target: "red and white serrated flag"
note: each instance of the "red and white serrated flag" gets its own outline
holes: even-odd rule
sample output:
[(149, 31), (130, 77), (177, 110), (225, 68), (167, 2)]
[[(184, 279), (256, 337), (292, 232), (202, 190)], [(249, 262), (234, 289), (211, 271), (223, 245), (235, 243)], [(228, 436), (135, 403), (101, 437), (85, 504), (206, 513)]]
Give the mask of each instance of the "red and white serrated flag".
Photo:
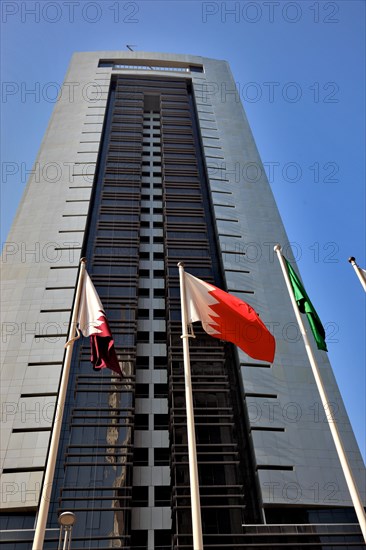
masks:
[(275, 340), (253, 308), (238, 298), (185, 272), (184, 276), (186, 295), (188, 323), (201, 321), (204, 330), (213, 337), (231, 342), (239, 347), (252, 358), (272, 363), (275, 355)]
[(85, 337), (90, 336), (91, 348), (91, 361), (95, 370), (103, 369), (107, 367), (122, 376), (121, 370), (114, 346), (114, 342), (104, 309), (97, 292), (86, 270), (83, 278), (79, 307), (78, 318), (79, 329)]

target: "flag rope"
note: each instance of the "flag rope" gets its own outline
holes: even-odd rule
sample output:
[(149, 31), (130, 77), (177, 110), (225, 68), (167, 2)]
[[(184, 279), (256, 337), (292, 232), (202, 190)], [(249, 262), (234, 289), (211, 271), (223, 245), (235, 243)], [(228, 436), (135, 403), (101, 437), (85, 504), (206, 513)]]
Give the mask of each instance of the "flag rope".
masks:
[(76, 340), (80, 339), (81, 335), (79, 328), (76, 326), (75, 325), (75, 329), (77, 333), (77, 335), (71, 338), (65, 343), (64, 348), (67, 349), (67, 347), (74, 343)]

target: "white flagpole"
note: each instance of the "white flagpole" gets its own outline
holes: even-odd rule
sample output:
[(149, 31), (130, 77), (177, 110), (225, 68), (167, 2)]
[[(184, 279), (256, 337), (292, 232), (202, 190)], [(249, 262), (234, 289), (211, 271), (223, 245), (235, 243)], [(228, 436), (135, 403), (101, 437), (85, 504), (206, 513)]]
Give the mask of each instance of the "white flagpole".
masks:
[(68, 382), (74, 342), (75, 340), (74, 336), (76, 328), (81, 293), (83, 276), (85, 272), (86, 262), (86, 258), (80, 259), (80, 267), (73, 310), (71, 320), (67, 342), (61, 381), (56, 408), (55, 418), (53, 426), (46, 468), (42, 489), (32, 550), (43, 550), (44, 540), (52, 489), (62, 422)]
[(199, 485), (197, 459), (195, 431), (192, 389), (190, 363), (188, 323), (187, 322), (187, 310), (186, 293), (184, 277), (184, 262), (178, 262), (180, 281), (181, 311), (183, 350), (184, 364), (185, 386), (188, 444), (190, 485), (193, 543), (194, 550), (203, 550), (203, 544), (201, 514)]
[(360, 282), (362, 286), (366, 293), (366, 282), (365, 278), (362, 274), (359, 267), (356, 262), (355, 257), (350, 257), (348, 261), (353, 267)]
[[(366, 542), (366, 516), (362, 501), (344, 450), (336, 422), (333, 416), (330, 418), (326, 415), (336, 449), (346, 481), (365, 542)], [(278, 258), (286, 284), (295, 314), (304, 342), (305, 347), (323, 406), (325, 411), (329, 403), (329, 400), (325, 390), (318, 366), (315, 360), (305, 329), (298, 306), (295, 299), (285, 263), (281, 253), (281, 247), (278, 243), (274, 248)]]

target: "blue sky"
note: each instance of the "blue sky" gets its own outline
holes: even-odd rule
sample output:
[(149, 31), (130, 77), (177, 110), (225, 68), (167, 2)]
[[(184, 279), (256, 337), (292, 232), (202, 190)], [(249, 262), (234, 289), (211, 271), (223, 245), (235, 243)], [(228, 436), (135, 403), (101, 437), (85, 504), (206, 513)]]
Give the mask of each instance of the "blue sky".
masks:
[(365, 233), (365, 4), (362, 0), (314, 1), (245, 1), (241, 2), (153, 1), (26, 1), (2, 0), (2, 53), (1, 66), (3, 85), (1, 130), (2, 134), (1, 239), (5, 240), (25, 186), (27, 170), (31, 169), (54, 106), (55, 91), (63, 81), (73, 51), (126, 50), (126, 44), (135, 44), (137, 50), (196, 54), (226, 60), (230, 63), (259, 150), (290, 240), (294, 245), (304, 283), (330, 336), (328, 346), (330, 359), (362, 452), (365, 457), (365, 295), (346, 259), (353, 254), (361, 266), (366, 267)]

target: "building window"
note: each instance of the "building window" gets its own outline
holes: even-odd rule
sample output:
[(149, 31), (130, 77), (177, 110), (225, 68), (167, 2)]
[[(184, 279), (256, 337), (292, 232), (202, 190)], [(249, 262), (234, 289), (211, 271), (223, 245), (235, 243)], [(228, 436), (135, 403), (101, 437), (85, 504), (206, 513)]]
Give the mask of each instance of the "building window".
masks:
[(132, 489), (132, 507), (147, 507), (148, 505), (148, 487), (142, 487), (134, 486)]
[(171, 496), (171, 490), (170, 486), (156, 486), (155, 489), (155, 506), (170, 506)]
[(134, 449), (133, 458), (133, 462), (135, 466), (148, 466), (148, 448), (141, 448), (135, 447)]
[(148, 398), (149, 396), (149, 384), (136, 384), (135, 387), (135, 397), (140, 398)]
[(149, 367), (149, 357), (147, 356), (138, 356), (136, 360), (136, 367), (142, 369), (148, 369)]
[(172, 544), (172, 536), (171, 531), (167, 530), (155, 530), (154, 533), (154, 549), (157, 550), (168, 550), (171, 548)]
[(155, 448), (154, 451), (154, 466), (169, 466), (170, 453), (170, 449), (168, 448)]
[(149, 343), (150, 339), (150, 333), (147, 331), (138, 331), (137, 334), (137, 343)]
[[(154, 294), (154, 298), (164, 298), (165, 296), (165, 289), (156, 289), (155, 287), (154, 291), (153, 296)], [(154, 260), (155, 258), (155, 253), (154, 255)]]
[(167, 414), (154, 414), (154, 430), (168, 430), (169, 424), (169, 415)]
[(163, 309), (154, 309), (153, 312), (153, 316), (154, 320), (165, 320), (166, 318), (166, 311)]
[(134, 422), (135, 428), (135, 429), (142, 430), (148, 430), (149, 428), (149, 415), (147, 414), (135, 414)]
[(158, 384), (154, 384), (154, 397), (157, 398), (167, 398), (168, 396), (168, 384), (166, 384), (156, 383)]
[(154, 343), (165, 343), (166, 341), (167, 335), (166, 337), (166, 332), (165, 332), (158, 331), (154, 332)]
[(149, 309), (138, 309), (138, 318), (141, 319), (149, 319)]
[(154, 369), (166, 369), (167, 367), (167, 357), (163, 357), (159, 356), (158, 357), (154, 357)]
[(140, 550), (147, 550), (148, 548), (148, 531), (146, 530), (141, 530), (133, 531), (132, 529), (131, 534), (131, 544), (130, 548), (132, 548)]
[[(149, 297), (150, 293), (150, 289), (146, 288), (139, 288), (138, 291), (138, 296), (141, 297)], [(140, 256), (141, 258), (141, 254), (140, 252)]]

